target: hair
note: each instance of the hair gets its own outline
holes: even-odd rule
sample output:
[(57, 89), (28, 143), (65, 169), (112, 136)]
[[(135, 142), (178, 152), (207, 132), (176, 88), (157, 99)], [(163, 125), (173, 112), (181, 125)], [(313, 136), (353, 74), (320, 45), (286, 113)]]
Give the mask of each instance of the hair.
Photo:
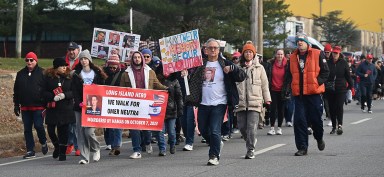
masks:
[(213, 38), (209, 38), (205, 43), (205, 47), (206, 46), (211, 42), (213, 41), (217, 43), (220, 48), (220, 44), (218, 40), (217, 42), (217, 40)]
[[(105, 79), (104, 80), (108, 78), (108, 75), (99, 67), (94, 64), (95, 63), (89, 62), (89, 65), (92, 70), (95, 70), (93, 71), (97, 74), (100, 74), (101, 78)], [(74, 69), (75, 70), (82, 70), (83, 66), (80, 64), (82, 63), (78, 64), (77, 64)]]
[[(44, 71), (44, 74), (48, 77), (53, 78), (58, 77), (59, 73), (58, 75), (58, 70), (52, 67), (53, 68), (49, 68)], [(63, 76), (69, 79), (71, 79), (71, 71), (69, 67), (66, 67), (65, 74), (64, 72)]]

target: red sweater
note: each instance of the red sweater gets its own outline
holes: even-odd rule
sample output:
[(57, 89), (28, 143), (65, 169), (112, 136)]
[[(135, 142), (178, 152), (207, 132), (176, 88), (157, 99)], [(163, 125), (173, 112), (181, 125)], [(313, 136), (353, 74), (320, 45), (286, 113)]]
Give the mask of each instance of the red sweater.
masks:
[(284, 81), (285, 67), (287, 63), (287, 59), (284, 57), (282, 61), (282, 62), (281, 66), (278, 66), (278, 62), (276, 59), (275, 62), (273, 63), (272, 70), (272, 77), (271, 90), (274, 91), (282, 91), (282, 89)]

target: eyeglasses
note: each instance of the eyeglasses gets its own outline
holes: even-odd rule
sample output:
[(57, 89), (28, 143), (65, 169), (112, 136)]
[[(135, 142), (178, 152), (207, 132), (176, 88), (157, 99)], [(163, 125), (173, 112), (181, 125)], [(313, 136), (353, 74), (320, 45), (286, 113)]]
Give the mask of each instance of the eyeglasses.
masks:
[(336, 52), (332, 52), (332, 54), (336, 54), (335, 55), (340, 53)]
[(109, 67), (109, 69), (116, 70), (118, 68), (116, 67)]
[(150, 56), (144, 56), (144, 58), (150, 58)]
[(326, 54), (332, 53), (328, 51), (324, 52)]
[(220, 48), (218, 47), (206, 47), (206, 49), (211, 50), (218, 50)]
[(239, 60), (239, 57), (235, 57), (233, 58), (231, 59), (233, 60)]
[(35, 60), (33, 59), (25, 59), (25, 62), (33, 62)]

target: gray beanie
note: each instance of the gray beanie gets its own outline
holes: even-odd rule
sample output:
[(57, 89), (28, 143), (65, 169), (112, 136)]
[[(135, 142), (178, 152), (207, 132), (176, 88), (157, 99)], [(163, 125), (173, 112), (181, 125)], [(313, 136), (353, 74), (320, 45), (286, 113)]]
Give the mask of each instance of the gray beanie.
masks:
[(88, 49), (86, 49), (82, 51), (79, 55), (79, 59), (83, 58), (87, 58), (92, 64), (92, 58)]

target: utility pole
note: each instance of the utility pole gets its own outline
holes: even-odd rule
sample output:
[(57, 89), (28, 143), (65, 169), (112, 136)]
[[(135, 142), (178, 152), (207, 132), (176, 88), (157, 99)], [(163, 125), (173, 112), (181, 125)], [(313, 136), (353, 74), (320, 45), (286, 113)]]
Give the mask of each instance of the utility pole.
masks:
[[(251, 9), (251, 14), (250, 18), (251, 22), (251, 39), (254, 45), (257, 45), (258, 39), (258, 21), (258, 1), (261, 1), (259, 0), (252, 0)], [(259, 50), (258, 46), (257, 49), (258, 50)]]
[(319, 0), (320, 2), (320, 11), (319, 15), (321, 18), (322, 14), (322, 4), (323, 0)]
[(382, 49), (382, 54), (384, 54), (384, 29), (383, 18), (380, 19), (381, 34), (381, 41), (380, 41)]
[(263, 0), (259, 0), (258, 3), (258, 42), (257, 44), (258, 48), (257, 52), (262, 55), (263, 55)]
[(17, 16), (16, 33), (16, 58), (21, 58), (21, 52), (22, 36), (23, 18), (23, 14), (24, 0), (18, 0)]

